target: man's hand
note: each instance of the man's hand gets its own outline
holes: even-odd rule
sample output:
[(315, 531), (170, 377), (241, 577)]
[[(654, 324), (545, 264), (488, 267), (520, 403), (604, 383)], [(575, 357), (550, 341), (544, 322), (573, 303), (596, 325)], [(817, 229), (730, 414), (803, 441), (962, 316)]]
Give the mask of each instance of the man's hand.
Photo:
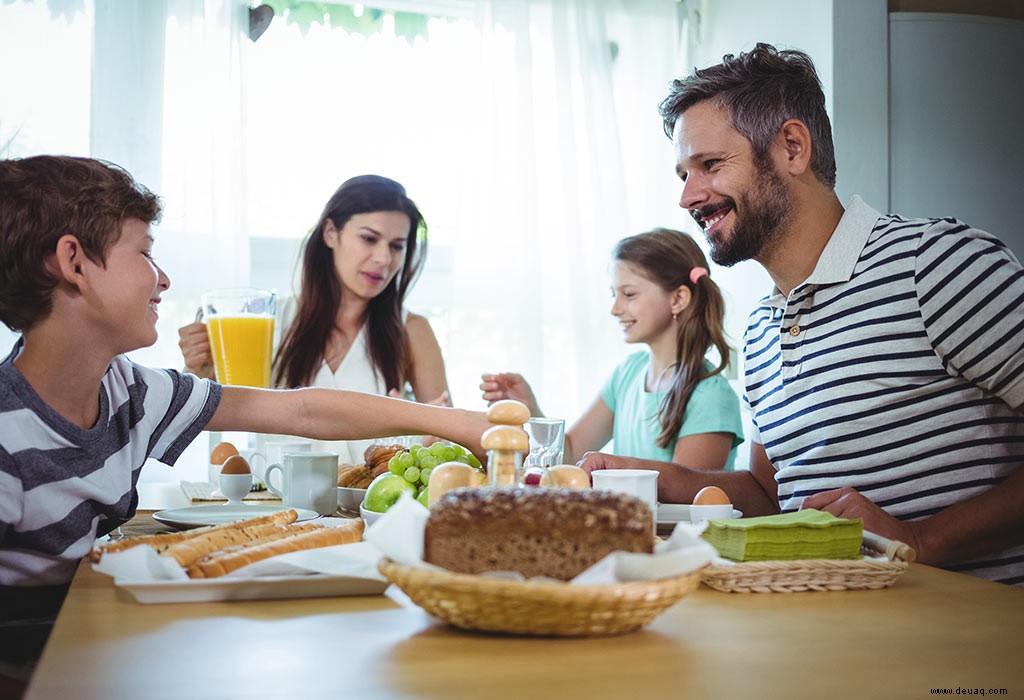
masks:
[(917, 550), (919, 562), (926, 554), (922, 552), (916, 528), (913, 523), (901, 521), (888, 513), (857, 491), (850, 487), (826, 491), (807, 497), (802, 504), (802, 508), (812, 508), (830, 513), (838, 517), (848, 519), (862, 518), (864, 529), (889, 539), (901, 541)]

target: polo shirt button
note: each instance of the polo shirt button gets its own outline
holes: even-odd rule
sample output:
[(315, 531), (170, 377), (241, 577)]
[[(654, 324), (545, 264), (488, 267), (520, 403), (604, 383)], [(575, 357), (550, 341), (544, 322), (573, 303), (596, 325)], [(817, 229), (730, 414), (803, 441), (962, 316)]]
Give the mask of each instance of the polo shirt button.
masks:
[(795, 337), (799, 335), (801, 331), (800, 327), (798, 325), (794, 325), (790, 327), (789, 332), (791, 336)]

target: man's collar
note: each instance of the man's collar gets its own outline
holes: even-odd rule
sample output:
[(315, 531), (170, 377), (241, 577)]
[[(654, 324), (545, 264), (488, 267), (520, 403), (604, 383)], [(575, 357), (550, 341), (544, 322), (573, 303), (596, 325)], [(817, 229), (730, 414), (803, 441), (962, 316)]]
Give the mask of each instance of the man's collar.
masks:
[[(881, 214), (866, 204), (859, 196), (854, 195), (835, 229), (832, 233), (811, 274), (797, 288), (810, 284), (819, 285), (837, 283), (850, 280), (861, 253), (877, 221)], [(776, 285), (766, 300), (767, 305), (780, 309), (785, 309), (787, 299)]]
[(822, 285), (850, 281), (856, 265), (880, 214), (855, 195), (850, 202), (822, 252), (813, 271), (802, 284), (811, 284)]

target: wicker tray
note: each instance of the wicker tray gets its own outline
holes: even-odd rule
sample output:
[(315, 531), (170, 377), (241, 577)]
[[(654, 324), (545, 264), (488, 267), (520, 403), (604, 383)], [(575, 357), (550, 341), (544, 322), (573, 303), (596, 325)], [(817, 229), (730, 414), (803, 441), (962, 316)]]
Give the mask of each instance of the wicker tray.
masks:
[(816, 559), (808, 560), (745, 562), (732, 565), (711, 566), (703, 570), (701, 578), (704, 584), (719, 591), (745, 593), (823, 591), (884, 588), (892, 585), (916, 557), (916, 551), (902, 542), (888, 540), (865, 530), (861, 553), (873, 557), (884, 555), (884, 559), (836, 560)]
[(527, 635), (564, 636), (585, 636), (621, 634), (639, 629), (700, 585), (700, 572), (663, 580), (587, 586), (553, 582), (514, 581), (399, 565), (386, 558), (379, 563), (380, 572), (427, 612), (458, 628)]

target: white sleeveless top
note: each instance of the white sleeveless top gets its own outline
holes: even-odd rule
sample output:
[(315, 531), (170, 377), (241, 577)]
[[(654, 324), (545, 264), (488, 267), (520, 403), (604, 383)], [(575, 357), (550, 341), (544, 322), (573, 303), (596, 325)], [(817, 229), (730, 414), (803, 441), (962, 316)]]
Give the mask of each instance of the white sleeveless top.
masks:
[[(366, 327), (364, 323), (335, 372), (332, 372), (327, 362), (322, 361), (309, 386), (341, 389), (377, 395), (386, 395), (391, 387), (387, 387), (383, 376), (374, 370), (368, 350)], [(318, 451), (337, 452), (341, 463), (358, 464), (363, 463), (363, 452), (377, 440), (355, 440), (351, 441), (317, 441), (313, 448)], [(275, 334), (277, 347), (294, 321), (297, 311), (297, 303), (294, 297), (289, 297), (279, 307)], [(408, 311), (403, 308), (402, 313), (403, 325), (408, 319)]]

